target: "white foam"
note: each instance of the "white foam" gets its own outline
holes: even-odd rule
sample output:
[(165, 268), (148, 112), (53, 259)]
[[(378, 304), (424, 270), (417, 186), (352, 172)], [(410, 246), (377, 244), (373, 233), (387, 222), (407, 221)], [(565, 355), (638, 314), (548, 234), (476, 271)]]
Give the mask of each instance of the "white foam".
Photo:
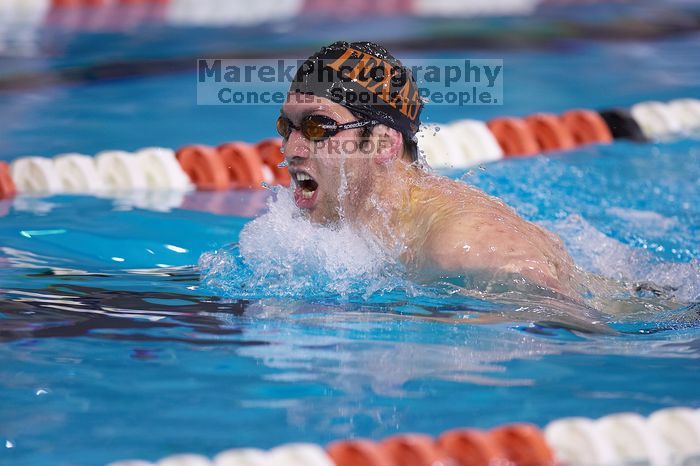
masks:
[[(664, 262), (646, 250), (629, 246), (604, 234), (578, 215), (570, 215), (565, 220), (549, 225), (551, 229), (561, 235), (574, 259), (579, 266), (586, 270), (619, 280), (638, 282), (648, 282), (673, 290), (669, 293), (676, 298), (688, 302), (700, 299), (700, 261), (696, 260), (689, 262)], [(649, 220), (648, 214), (635, 215), (636, 220)]]
[(649, 235), (661, 237), (670, 233), (673, 231), (683, 227), (680, 222), (676, 217), (666, 217), (656, 212), (644, 210), (628, 209), (617, 207), (611, 207), (605, 210), (609, 214), (624, 219), (628, 224), (630, 229), (642, 231)]
[[(354, 293), (369, 295), (377, 291), (391, 289), (397, 285), (402, 275), (398, 260), (390, 255), (373, 237), (353, 229), (345, 223), (332, 227), (322, 226), (309, 222), (294, 204), (290, 190), (279, 190), (276, 199), (270, 199), (268, 212), (245, 225), (241, 233), (239, 242), (240, 258), (234, 257), (235, 251), (222, 250), (204, 254), (200, 260), (205, 283), (213, 288), (238, 294), (247, 290), (252, 294), (272, 296), (305, 296), (309, 294), (328, 293), (344, 296)], [(241, 281), (242, 275), (246, 275), (243, 290), (233, 282)]]

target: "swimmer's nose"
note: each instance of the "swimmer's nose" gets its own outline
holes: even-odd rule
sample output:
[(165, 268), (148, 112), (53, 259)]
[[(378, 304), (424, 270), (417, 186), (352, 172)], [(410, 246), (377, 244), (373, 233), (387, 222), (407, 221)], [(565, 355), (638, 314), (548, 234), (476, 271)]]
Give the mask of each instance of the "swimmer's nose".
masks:
[(296, 130), (293, 130), (288, 139), (284, 142), (283, 147), (284, 155), (287, 162), (291, 164), (295, 161), (299, 162), (310, 157), (310, 152), (308, 142), (302, 135), (300, 131)]

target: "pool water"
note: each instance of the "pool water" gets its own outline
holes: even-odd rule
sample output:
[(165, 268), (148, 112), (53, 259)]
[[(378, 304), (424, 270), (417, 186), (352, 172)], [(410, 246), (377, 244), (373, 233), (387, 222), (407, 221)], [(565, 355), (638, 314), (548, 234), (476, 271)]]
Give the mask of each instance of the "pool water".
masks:
[[(581, 148), (566, 154), (503, 161), (464, 171), (444, 172), (503, 198), (525, 217), (558, 232), (582, 269), (630, 283), (653, 282), (678, 306), (661, 309), (658, 297), (638, 292), (622, 298), (639, 304), (632, 313), (601, 316), (605, 325), (617, 332), (582, 332), (578, 326), (551, 316), (546, 305), (535, 302), (520, 315), (501, 302), (454, 296), (443, 288), (414, 285), (382, 266), (380, 253), (348, 232), (304, 231), (316, 242), (306, 245), (282, 229), (246, 239), (245, 230), (273, 224), (286, 216), (284, 192), (250, 191), (219, 193), (138, 193), (122, 197), (24, 196), (0, 204), (0, 465), (97, 465), (132, 456), (152, 460), (186, 450), (209, 455), (231, 447), (269, 447), (292, 441), (324, 443), (341, 437), (378, 437), (411, 431), (435, 434), (457, 426), (489, 427), (517, 420), (543, 425), (559, 416), (599, 416), (620, 411), (650, 412), (668, 406), (700, 407), (700, 324), (700, 143), (694, 134), (676, 140), (645, 144), (624, 143)], [(215, 144), (230, 140), (256, 141), (273, 135), (274, 107), (195, 107), (193, 76), (190, 72), (0, 93), (2, 158), (76, 151), (91, 154), (107, 148), (130, 150), (152, 145), (175, 147), (192, 142)], [(514, 52), (433, 52), (433, 56), (504, 57), (506, 105), (494, 107), (428, 107), (424, 118), (430, 122), (629, 104), (645, 100), (700, 96), (700, 64), (687, 58), (700, 53), (700, 36), (690, 36), (664, 41), (620, 44), (568, 43), (555, 48)], [(501, 316), (485, 324), (479, 317)]]

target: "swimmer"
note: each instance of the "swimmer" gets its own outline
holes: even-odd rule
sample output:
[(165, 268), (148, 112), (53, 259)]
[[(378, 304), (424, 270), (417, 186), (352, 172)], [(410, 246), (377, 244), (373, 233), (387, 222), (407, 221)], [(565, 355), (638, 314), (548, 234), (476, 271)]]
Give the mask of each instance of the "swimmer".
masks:
[(415, 137), (420, 125), (420, 114), (423, 106), (415, 81), (406, 68), (380, 45), (366, 42), (336, 42), (315, 53), (298, 69), (277, 122), (277, 130), (284, 139), (283, 150), (293, 182), (293, 194), (296, 205), (314, 223), (332, 225), (342, 221), (375, 237), (399, 258), (412, 278), (424, 282), (447, 280), (467, 289), (491, 292), (516, 288), (532, 288), (577, 300), (581, 298), (576, 267), (557, 236), (522, 218), (500, 200), (462, 182), (429, 173), (421, 167)]

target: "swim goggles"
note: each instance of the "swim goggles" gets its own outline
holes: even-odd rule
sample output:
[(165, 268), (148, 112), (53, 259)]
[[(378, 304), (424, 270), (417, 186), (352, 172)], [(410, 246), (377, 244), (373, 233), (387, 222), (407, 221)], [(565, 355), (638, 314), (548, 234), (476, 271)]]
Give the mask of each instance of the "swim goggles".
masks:
[(323, 115), (313, 114), (303, 118), (299, 126), (294, 125), (290, 119), (281, 115), (277, 120), (276, 126), (279, 134), (286, 139), (291, 135), (292, 130), (300, 130), (303, 136), (310, 141), (318, 142), (327, 139), (344, 130), (359, 128), (378, 123), (376, 120), (361, 120), (340, 124), (331, 118)]

